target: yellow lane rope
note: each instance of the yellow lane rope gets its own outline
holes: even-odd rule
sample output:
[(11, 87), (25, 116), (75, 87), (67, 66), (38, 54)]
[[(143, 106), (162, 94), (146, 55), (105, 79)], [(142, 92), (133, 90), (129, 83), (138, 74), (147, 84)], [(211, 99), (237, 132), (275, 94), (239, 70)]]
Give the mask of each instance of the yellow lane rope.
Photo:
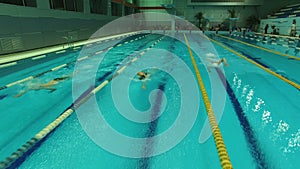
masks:
[[(2, 161), (0, 161), (0, 169), (2, 169), (10, 167), (12, 163), (13, 163), (21, 157), (34, 146), (41, 140), (47, 136), (49, 134), (58, 126), (80, 107), (83, 104), (104, 87), (114, 78), (120, 74), (132, 63), (145, 54), (145, 52), (141, 52), (140, 54), (133, 59), (126, 65), (124, 66), (115, 73), (112, 78), (108, 79), (103, 82), (93, 90), (84, 97), (81, 99), (70, 108), (65, 111), (57, 118), (47, 126), (39, 132), (32, 138), (24, 144), (18, 149), (9, 156)], [(157, 41), (155, 42), (159, 42), (163, 37)], [(145, 51), (149, 51), (147, 48)]]
[(221, 132), (218, 126), (210, 101), (203, 82), (200, 73), (193, 55), (191, 50), (187, 39), (185, 33), (184, 36), (192, 62), (196, 75), (198, 82), (202, 95), (202, 97), (204, 101), (205, 106), (209, 121), (212, 132), (218, 153), (219, 158), (223, 169), (231, 169), (233, 168), (224, 142), (222, 136)]
[(300, 60), (300, 58), (290, 55), (275, 51), (265, 48), (258, 46), (252, 44), (237, 40), (238, 39), (235, 39), (221, 35), (217, 34), (217, 36), (224, 38), (229, 39), (233, 41), (235, 41), (246, 45), (249, 46), (256, 48), (272, 53), (282, 56), (290, 58), (297, 60)]
[(267, 72), (282, 80), (287, 83), (291, 85), (300, 90), (300, 85), (280, 75), (263, 66), (252, 60), (241, 54), (236, 51), (235, 51), (230, 48), (219, 42), (217, 42), (217, 41), (207, 37), (209, 40), (224, 48), (229, 51), (242, 58), (253, 64)]

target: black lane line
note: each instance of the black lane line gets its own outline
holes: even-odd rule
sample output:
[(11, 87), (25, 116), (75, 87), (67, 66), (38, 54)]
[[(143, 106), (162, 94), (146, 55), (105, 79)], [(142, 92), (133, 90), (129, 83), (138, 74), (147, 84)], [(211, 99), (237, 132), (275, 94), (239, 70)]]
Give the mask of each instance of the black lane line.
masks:
[[(26, 159), (28, 157), (36, 150), (49, 138), (49, 136), (53, 134), (59, 127), (62, 123), (60, 124), (46, 136), (42, 139), (39, 141), (32, 147), (26, 152), (18, 159), (9, 166), (8, 169), (14, 169), (20, 167), (20, 166)], [(87, 90), (80, 95), (76, 100), (61, 113), (58, 117), (63, 113), (69, 109), (73, 109), (75, 112), (75, 104), (79, 103), (82, 99), (86, 97), (95, 87), (94, 86), (90, 86)], [(105, 73), (102, 77), (98, 78), (97, 81), (100, 82), (104, 81), (108, 76), (112, 76), (113, 71), (112, 71)]]
[(247, 141), (248, 146), (250, 150), (250, 152), (256, 163), (256, 169), (268, 169), (269, 167), (267, 164), (266, 159), (264, 153), (263, 153), (258, 141), (249, 121), (242, 108), (242, 107), (232, 89), (229, 83), (223, 73), (219, 68), (215, 68), (225, 88), (233, 106), (236, 114), (242, 127), (243, 131)]
[[(62, 123), (61, 123), (53, 130), (47, 135), (42, 139), (35, 144), (26, 152), (19, 158), (11, 164), (8, 168), (9, 169), (15, 169), (20, 167), (21, 165), (26, 159), (28, 157), (36, 150), (39, 149), (42, 144), (43, 143), (57, 130)], [(59, 115), (58, 114), (58, 118), (63, 113), (69, 109), (71, 109), (75, 110), (74, 105), (81, 101), (81, 99), (82, 99), (88, 95), (95, 87), (93, 86), (91, 86), (84, 92), (69, 106)], [(99, 80), (103, 79), (106, 77), (107, 77), (112, 74), (112, 70), (111, 72), (108, 72), (104, 75), (97, 80)]]
[[(145, 157), (150, 155), (153, 153), (154, 143), (155, 140), (152, 137), (156, 135), (158, 123), (159, 123), (159, 118), (158, 118), (155, 120), (150, 122), (146, 135), (147, 139), (144, 149), (144, 158), (141, 158), (138, 163), (138, 169), (150, 169), (151, 167), (151, 161), (152, 157)], [(162, 100), (163, 93), (165, 89), (166, 81), (166, 79), (164, 78), (162, 83), (158, 87), (160, 90), (156, 98), (155, 104), (153, 108), (153, 110), (152, 119), (155, 119), (160, 111), (160, 108)], [(175, 50), (175, 46), (174, 45), (175, 41), (172, 37), (172, 39), (169, 51), (171, 52)]]
[[(156, 135), (159, 118), (158, 118), (155, 120), (150, 122), (146, 135), (147, 138), (143, 154), (145, 157), (140, 159), (139, 162), (139, 169), (150, 169), (151, 163), (151, 157), (146, 157), (153, 153), (154, 143), (155, 141), (153, 137), (154, 136)], [(155, 103), (153, 108), (153, 112), (151, 116), (152, 119), (155, 119), (158, 115), (160, 111), (160, 108), (163, 97), (163, 93), (165, 89), (165, 83), (161, 84), (158, 87), (161, 91), (158, 92)]]
[[(280, 72), (276, 69), (265, 64), (258, 60), (258, 59), (262, 59), (259, 57), (253, 57), (237, 47), (235, 47), (231, 45), (226, 42), (221, 42), (223, 43), (234, 50), (242, 54), (248, 58), (260, 64), (266, 68), (270, 69), (271, 70), (285, 78), (289, 80), (297, 83), (300, 84), (300, 82), (297, 80), (293, 78), (288, 77), (286, 73)], [(288, 60), (296, 60), (293, 58), (288, 58)], [(300, 91), (300, 89), (297, 89), (296, 87), (296, 89)]]
[(0, 100), (1, 100), (7, 97), (9, 95), (7, 94), (3, 94), (5, 95), (0, 95)]

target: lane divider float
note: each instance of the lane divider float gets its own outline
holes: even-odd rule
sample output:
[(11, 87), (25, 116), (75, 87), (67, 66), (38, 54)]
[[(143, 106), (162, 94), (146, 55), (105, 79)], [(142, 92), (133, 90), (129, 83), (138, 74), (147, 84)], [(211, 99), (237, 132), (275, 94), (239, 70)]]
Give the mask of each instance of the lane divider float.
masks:
[(15, 85), (26, 81), (31, 80), (35, 77), (33, 76), (29, 76), (29, 77), (22, 79), (12, 83), (6, 85), (7, 88)]
[(89, 56), (85, 56), (80, 58), (79, 57), (78, 61), (81, 61), (86, 59), (90, 57)]
[(1, 68), (12, 66), (17, 64), (17, 62), (10, 62), (12, 63), (1, 64), (0, 67)]
[(63, 50), (55, 52), (57, 54), (65, 53), (66, 51), (67, 50)]
[(41, 55), (36, 57), (30, 58), (33, 60), (42, 59), (40, 58), (45, 58), (47, 56), (45, 55)]
[(207, 93), (201, 76), (191, 49), (187, 38), (185, 34), (184, 33), (184, 37), (189, 53), (196, 75), (199, 87), (202, 94), (202, 96), (205, 106), (209, 121), (212, 132), (220, 161), (223, 169), (231, 169), (233, 168), (224, 142), (223, 139), (221, 132), (214, 114), (214, 112)]
[(296, 60), (300, 60), (300, 58), (290, 55), (275, 51), (265, 48), (251, 44), (241, 41), (239, 41), (239, 40), (228, 37), (221, 35), (218, 34), (217, 36), (224, 38), (229, 39), (233, 41), (235, 41), (246, 45), (249, 46), (256, 48), (272, 53), (282, 56), (295, 59)]
[(283, 81), (291, 85), (299, 90), (300, 90), (300, 85), (280, 75), (261, 65), (245, 56), (230, 48), (219, 42), (218, 42), (215, 40), (207, 37), (209, 40), (224, 48), (229, 51), (242, 58), (253, 64), (267, 72)]
[(67, 66), (67, 64), (62, 64), (62, 65), (52, 68), (51, 71), (55, 71)]
[[(72, 61), (68, 63), (58, 66), (46, 71), (41, 73), (37, 75), (31, 76), (25, 78), (11, 83), (4, 86), (0, 87), (0, 90), (2, 90), (13, 86), (27, 81), (30, 80), (35, 79), (33, 78), (39, 77), (47, 73), (52, 71), (56, 71), (73, 63), (77, 61), (81, 61), (86, 59), (92, 56), (84, 56), (84, 57), (77, 59), (79, 60)], [(113, 47), (109, 47), (95, 53), (95, 55), (97, 55), (106, 51), (113, 49)], [(0, 68), (10, 66), (15, 65), (18, 63), (16, 62), (11, 62), (13, 63), (3, 64), (5, 65), (0, 65)], [(64, 51), (59, 51), (57, 52), (62, 53), (66, 51), (67, 50), (62, 50)], [(42, 55), (37, 57), (41, 57), (45, 56), (46, 58), (46, 55)], [(127, 43), (129, 42), (127, 41), (126, 41)]]
[(48, 135), (65, 120), (77, 109), (89, 99), (104, 87), (111, 81), (125, 70), (128, 66), (139, 58), (144, 55), (145, 51), (143, 54), (140, 54), (130, 61), (124, 66), (120, 69), (110, 78), (104, 81), (85, 96), (78, 101), (73, 104), (57, 118), (43, 129), (39, 132), (32, 138), (24, 144), (18, 149), (9, 156), (2, 161), (0, 163), (0, 168), (7, 168), (9, 167), (16, 161), (24, 155), (39, 142), (43, 139)]
[[(59, 52), (57, 53), (64, 52), (61, 50), (65, 49), (64, 44), (60, 44), (52, 47), (44, 47), (42, 52), (41, 49), (23, 52), (12, 54), (4, 55), (3, 61), (1, 58), (0, 60), (1, 64), (0, 65), (20, 60), (26, 59), (40, 55), (45, 54), (54, 53), (57, 51)], [(99, 41), (100, 41), (111, 38), (120, 37), (125, 34), (120, 34), (122, 35), (117, 35), (106, 37), (97, 38), (93, 39), (85, 40), (73, 43), (72, 48), (74, 50), (81, 48), (83, 45), (90, 46), (97, 43)], [(142, 32), (138, 31), (136, 32), (127, 33), (129, 37), (129, 35), (133, 35), (141, 33)], [(9, 59), (4, 59), (7, 57)], [(17, 54), (19, 55), (16, 55)], [(4, 61), (5, 60), (7, 61)]]

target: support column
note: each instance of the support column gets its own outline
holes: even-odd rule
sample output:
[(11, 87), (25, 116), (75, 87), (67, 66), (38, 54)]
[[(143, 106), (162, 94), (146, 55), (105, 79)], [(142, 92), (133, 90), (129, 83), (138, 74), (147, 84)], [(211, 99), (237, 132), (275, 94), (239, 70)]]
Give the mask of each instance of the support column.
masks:
[(111, 4), (111, 0), (108, 0), (107, 4), (108, 2), (107, 7), (107, 14), (108, 16), (112, 16), (112, 9)]
[(90, 0), (83, 0), (83, 7), (84, 13), (91, 13), (90, 10), (91, 12), (90, 5)]
[(170, 16), (172, 17), (171, 20), (171, 31), (174, 32), (175, 32), (175, 16), (174, 15)]
[(122, 5), (122, 16), (125, 16), (125, 6), (123, 2)]
[(37, 0), (37, 8), (42, 9), (50, 9), (50, 4), (49, 0), (48, 1), (44, 0)]

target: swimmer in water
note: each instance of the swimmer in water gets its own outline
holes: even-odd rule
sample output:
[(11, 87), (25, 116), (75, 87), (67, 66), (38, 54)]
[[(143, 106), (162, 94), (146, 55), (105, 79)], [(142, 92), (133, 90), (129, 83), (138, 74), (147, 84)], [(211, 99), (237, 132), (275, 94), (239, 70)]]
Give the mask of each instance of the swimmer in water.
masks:
[(146, 80), (149, 80), (150, 78), (150, 74), (146, 72), (138, 72), (137, 75), (139, 80), (143, 81), (142, 88), (143, 89), (145, 90), (146, 88)]
[(207, 55), (207, 61), (209, 62), (207, 68), (209, 72), (211, 72), (211, 68), (218, 67), (223, 63), (225, 66), (229, 66), (228, 65), (226, 58), (223, 58), (219, 59), (215, 57), (212, 57), (215, 55), (210, 53), (208, 54)]
[(146, 78), (148, 74), (147, 72), (139, 72), (137, 73), (139, 80), (142, 80)]
[(26, 90), (22, 90), (21, 92), (14, 96), (14, 98), (16, 98), (20, 97), (26, 93), (31, 90), (40, 90), (44, 89), (45, 90), (50, 90), (48, 91), (52, 92), (56, 90), (55, 85), (61, 82), (66, 80), (71, 79), (72, 76), (64, 76), (66, 77), (62, 77), (56, 78), (46, 83), (38, 84), (34, 84), (29, 86), (28, 85)]

